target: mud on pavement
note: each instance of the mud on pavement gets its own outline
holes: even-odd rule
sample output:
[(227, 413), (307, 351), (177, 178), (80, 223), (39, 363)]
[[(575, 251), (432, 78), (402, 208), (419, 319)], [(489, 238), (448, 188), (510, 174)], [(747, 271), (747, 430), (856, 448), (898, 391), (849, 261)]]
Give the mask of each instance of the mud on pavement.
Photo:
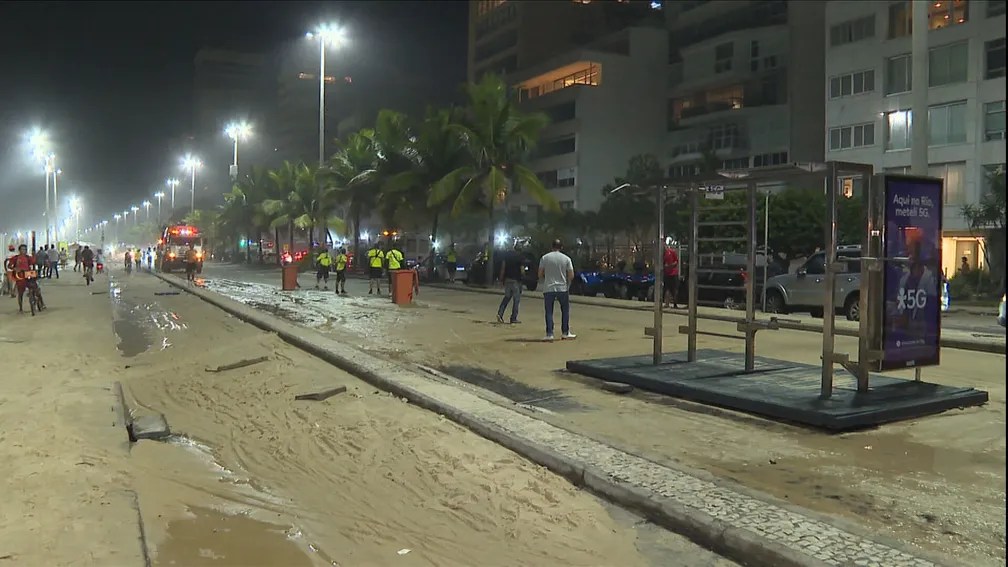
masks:
[[(154, 278), (135, 276), (123, 284), (119, 298), (138, 319), (171, 312), (174, 326), (146, 325), (145, 351), (127, 355), (124, 384), (131, 407), (165, 414), (175, 435), (166, 442), (140, 441), (133, 447), (130, 462), (155, 565), (657, 565), (671, 553), (684, 557), (683, 565), (729, 565), (733, 564), (607, 505), (555, 475), (441, 417), (379, 391), (333, 367), (186, 294), (153, 296), (168, 287)], [(323, 401), (295, 401), (294, 396), (345, 384), (347, 391)], [(230, 363), (266, 356), (269, 360), (230, 370), (207, 372)]]

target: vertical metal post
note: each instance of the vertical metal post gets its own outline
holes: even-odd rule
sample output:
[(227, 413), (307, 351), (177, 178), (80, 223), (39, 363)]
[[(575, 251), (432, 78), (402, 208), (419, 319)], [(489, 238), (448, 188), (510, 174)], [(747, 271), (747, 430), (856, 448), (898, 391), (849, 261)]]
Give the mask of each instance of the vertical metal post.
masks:
[(695, 362), (697, 358), (697, 320), (698, 266), (699, 249), (698, 245), (699, 211), (699, 195), (700, 191), (697, 186), (690, 187), (691, 213), (689, 255), (688, 291), (688, 327), (687, 344), (688, 362)]
[(830, 162), (827, 174), (824, 180), (825, 185), (826, 213), (824, 236), (825, 254), (825, 268), (823, 292), (823, 325), (821, 397), (825, 399), (831, 397), (833, 385), (834, 369), (834, 328), (835, 308), (834, 301), (836, 277), (834, 266), (836, 262), (836, 198), (838, 177), (836, 163)]
[(921, 368), (919, 367), (915, 367), (914, 378), (915, 381), (920, 382), (922, 378), (921, 372)]
[(765, 314), (766, 311), (766, 285), (768, 277), (769, 259), (769, 200), (770, 192), (768, 188), (765, 197), (764, 226), (764, 268), (762, 280), (762, 309)]
[(321, 166), (324, 162), (324, 136), (325, 124), (324, 120), (325, 114), (325, 62), (326, 38), (324, 34), (319, 34), (320, 50), (320, 66), (319, 89), (319, 162)]
[(655, 282), (654, 287), (653, 358), (653, 365), (661, 364), (662, 357), (663, 312), (662, 307), (663, 295), (664, 228), (665, 187), (659, 184), (656, 189), (656, 197), (657, 219), (654, 264)]
[(51, 206), (50, 203), (50, 185), (49, 168), (47, 162), (45, 173), (45, 200), (46, 202), (44, 215), (45, 217), (45, 228), (46, 234), (45, 243), (50, 244), (50, 218), (51, 220), (50, 211)]
[(928, 114), (929, 66), (928, 34), (929, 30), (929, 19), (928, 12), (931, 2), (922, 0), (913, 0), (910, 4), (912, 15), (911, 61), (912, 69), (910, 132), (911, 140), (911, 171), (913, 175), (926, 176), (928, 172), (928, 147), (929, 137)]
[(54, 239), (54, 243), (59, 243), (59, 205), (57, 187), (57, 181), (59, 172), (54, 162), (52, 176), (53, 180), (52, 190), (53, 188), (53, 213)]
[(746, 305), (746, 322), (749, 326), (745, 332), (745, 371), (750, 372), (754, 371), (755, 344), (755, 330), (752, 326), (755, 320), (755, 273), (757, 246), (757, 211), (756, 188), (755, 182), (751, 181), (746, 185), (747, 209), (747, 277), (745, 283)]
[(859, 335), (857, 377), (857, 392), (867, 392), (869, 388), (869, 370), (874, 361), (872, 349), (878, 344), (879, 322), (882, 306), (879, 302), (882, 296), (880, 292), (882, 270), (884, 266), (881, 234), (884, 228), (880, 216), (884, 190), (884, 178), (863, 174), (864, 197), (863, 201), (866, 213), (866, 225), (862, 246), (862, 257), (869, 258), (861, 262), (861, 290), (859, 296)]
[(191, 171), (191, 213), (194, 213), (195, 209), (195, 200), (194, 202), (195, 196), (195, 171), (196, 167), (193, 163)]

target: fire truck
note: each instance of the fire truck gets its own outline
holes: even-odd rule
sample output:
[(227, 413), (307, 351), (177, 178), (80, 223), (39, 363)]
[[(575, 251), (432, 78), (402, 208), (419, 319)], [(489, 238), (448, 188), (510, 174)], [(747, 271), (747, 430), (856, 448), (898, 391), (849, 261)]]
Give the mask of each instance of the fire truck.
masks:
[(159, 271), (166, 273), (176, 269), (185, 269), (186, 253), (191, 243), (196, 251), (198, 260), (197, 273), (202, 273), (204, 254), (203, 239), (198, 229), (194, 226), (179, 224), (166, 226), (163, 230), (162, 237), (158, 240), (157, 254)]

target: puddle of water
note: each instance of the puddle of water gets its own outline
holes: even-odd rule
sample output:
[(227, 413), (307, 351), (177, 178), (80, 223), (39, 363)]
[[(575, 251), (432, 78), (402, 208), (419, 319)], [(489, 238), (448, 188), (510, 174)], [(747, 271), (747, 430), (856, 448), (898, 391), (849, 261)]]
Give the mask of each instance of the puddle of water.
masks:
[(177, 313), (165, 309), (156, 302), (138, 303), (125, 298), (122, 286), (114, 280), (110, 285), (110, 294), (113, 305), (113, 329), (119, 340), (117, 348), (124, 357), (133, 357), (149, 350), (156, 345), (163, 351), (172, 345), (168, 338), (169, 333), (187, 330), (188, 326)]
[(493, 392), (505, 397), (517, 403), (527, 404), (554, 410), (582, 410), (587, 408), (562, 393), (560, 389), (544, 389), (533, 387), (513, 379), (498, 372), (491, 372), (482, 368), (458, 365), (442, 365), (438, 369), (448, 375)]
[(313, 567), (313, 561), (292, 539), (285, 528), (240, 515), (228, 515), (208, 508), (190, 507), (191, 518), (169, 522), (165, 541), (159, 545), (153, 561), (154, 566), (214, 567), (223, 566), (281, 565), (289, 567)]

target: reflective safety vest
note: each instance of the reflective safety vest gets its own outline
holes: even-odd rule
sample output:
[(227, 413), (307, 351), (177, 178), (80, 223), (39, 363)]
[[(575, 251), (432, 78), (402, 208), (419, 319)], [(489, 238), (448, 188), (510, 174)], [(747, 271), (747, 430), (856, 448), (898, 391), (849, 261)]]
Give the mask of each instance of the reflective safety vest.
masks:
[(341, 271), (345, 270), (348, 264), (348, 259), (347, 255), (343, 254), (338, 254), (335, 259), (335, 266), (337, 271)]
[(450, 263), (456, 263), (457, 259), (456, 252), (453, 250), (449, 250), (446, 256), (446, 261)]
[(385, 257), (384, 253), (380, 250), (376, 248), (371, 248), (373, 249), (368, 250), (367, 255), (369, 259), (369, 266), (372, 268), (379, 268), (383, 267), (383, 262)]
[(322, 267), (329, 267), (332, 263), (332, 259), (328, 252), (323, 252), (318, 255), (317, 260), (318, 264)]
[(397, 270), (401, 268), (401, 264), (404, 260), (404, 256), (402, 252), (392, 247), (386, 254), (386, 258), (388, 262), (388, 270)]

